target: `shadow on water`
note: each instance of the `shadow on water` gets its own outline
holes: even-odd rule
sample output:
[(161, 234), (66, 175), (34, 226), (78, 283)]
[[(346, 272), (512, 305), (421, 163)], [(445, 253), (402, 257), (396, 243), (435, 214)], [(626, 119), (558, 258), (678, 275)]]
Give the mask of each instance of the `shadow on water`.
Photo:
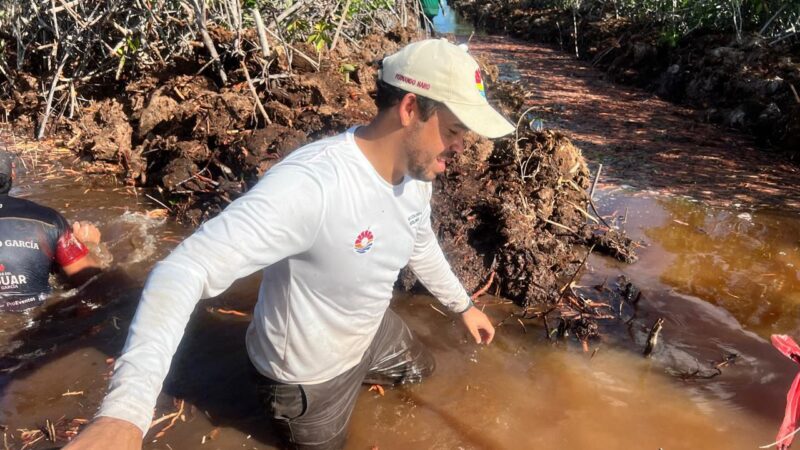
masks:
[[(670, 374), (679, 380), (688, 376), (687, 386), (692, 390), (701, 389), (739, 409), (746, 410), (778, 423), (782, 415), (786, 392), (796, 372), (795, 365), (772, 348), (768, 337), (775, 332), (796, 335), (800, 329), (800, 316), (796, 315), (797, 293), (800, 289), (800, 242), (796, 239), (800, 226), (800, 218), (769, 209), (744, 211), (703, 206), (698, 202), (684, 197), (656, 195), (625, 189), (616, 188), (605, 191), (599, 202), (599, 210), (610, 213), (606, 220), (617, 221), (632, 236), (649, 244), (640, 251), (640, 261), (630, 267), (601, 257), (590, 258), (590, 270), (581, 278), (581, 285), (592, 286), (605, 282), (612, 285), (618, 276), (623, 274), (640, 288), (646, 301), (642, 301), (634, 323), (633, 342), (620, 342), (634, 351), (641, 351), (653, 322), (659, 317), (664, 318), (663, 347), (652, 356)], [(723, 369), (723, 375), (708, 381), (694, 378), (690, 375), (714, 375), (714, 365), (722, 361), (726, 355), (737, 355), (736, 363)], [(626, 213), (629, 221), (623, 225), (621, 219)]]
[[(211, 305), (251, 313), (254, 306), (260, 275), (256, 274), (238, 282), (220, 298), (202, 302), (194, 314), (187, 328), (185, 337), (179, 348), (164, 386), (164, 392), (172, 397), (183, 399), (192, 405), (192, 409), (209, 421), (205, 434), (216, 428), (226, 428), (236, 430), (221, 440), (217, 439), (218, 445), (240, 446), (252, 438), (251, 445), (258, 443), (271, 447), (277, 445), (272, 431), (255, 394), (255, 386), (245, 346), (245, 336), (250, 317), (222, 316), (207, 311)], [(171, 447), (176, 448), (196, 439), (197, 431), (196, 427), (187, 437), (177, 434), (168, 436), (164, 443), (173, 442)]]
[[(141, 282), (130, 278), (124, 271), (114, 270), (102, 275), (76, 295), (50, 304), (28, 317), (17, 317), (23, 329), (10, 338), (9, 350), (0, 357), (0, 392), (2, 396), (2, 421), (18, 428), (33, 428), (43, 425), (46, 419), (56, 421), (60, 415), (89, 418), (101, 401), (112, 364), (107, 360), (120, 354), (141, 290)], [(173, 411), (172, 398), (184, 399), (190, 406), (186, 415), (189, 421), (198, 421), (206, 433), (217, 427), (235, 428), (240, 436), (250, 435), (258, 442), (271, 446), (275, 445), (273, 434), (267, 425), (255, 396), (244, 343), (248, 319), (220, 317), (207, 311), (207, 305), (223, 303), (227, 307), (235, 303), (225, 298), (251, 298), (258, 280), (252, 277), (236, 284), (223, 298), (202, 302), (192, 317), (164, 385), (157, 409), (166, 413)], [(76, 403), (64, 402), (62, 396), (66, 392), (82, 392)], [(164, 443), (176, 440), (178, 444), (196, 441), (177, 433)], [(245, 302), (235, 306), (245, 310), (253, 308)]]
[[(79, 408), (81, 417), (91, 414), (105, 391), (103, 386), (110, 364), (103, 364), (103, 358), (113, 358), (120, 353), (140, 292), (140, 283), (128, 277), (122, 271), (114, 271), (99, 278), (83, 292), (48, 306), (30, 318), (34, 325), (17, 333), (11, 340), (20, 344), (1, 358), (0, 391), (6, 400), (21, 392), (9, 388), (10, 384), (59, 385), (62, 391), (82, 391), (90, 406)], [(216, 427), (236, 427), (241, 433), (255, 436), (258, 441), (272, 443), (272, 434), (261, 418), (261, 412), (253, 394), (254, 388), (248, 371), (247, 357), (243, 344), (248, 321), (215, 317), (201, 306), (192, 318), (165, 384), (159, 410), (174, 410), (169, 397), (184, 399), (198, 415), (206, 415)], [(56, 393), (45, 390), (42, 396), (27, 397), (24, 402), (39, 403), (39, 409), (15, 418), (4, 411), (4, 422), (12, 418), (17, 425), (30, 427), (41, 424), (46, 418), (53, 420), (58, 418), (46, 415), (51, 412), (40, 408)], [(96, 355), (89, 364), (79, 369), (74, 384), (63, 386), (64, 373), (56, 368), (67, 358), (80, 365), (88, 348)], [(111, 302), (102, 305), (94, 299), (111, 298)]]
[[(61, 418), (91, 418), (105, 394), (113, 360), (121, 351), (140, 296), (145, 277), (153, 262), (163, 257), (189, 231), (179, 225), (147, 216), (147, 211), (152, 205), (140, 204), (137, 198), (121, 194), (113, 188), (95, 187), (89, 193), (84, 186), (62, 180), (49, 180), (39, 184), (21, 184), (14, 193), (65, 212), (70, 220), (90, 220), (97, 223), (103, 234), (102, 260), (113, 261), (110, 268), (79, 289), (56, 288), (45, 306), (24, 314), (0, 315), (0, 424), (6, 432), (10, 450), (23, 447), (18, 429), (36, 429)], [(216, 441), (227, 448), (248, 443), (274, 449), (276, 443), (256, 400), (244, 344), (248, 320), (213, 314), (206, 309), (211, 305), (250, 311), (254, 304), (259, 276), (253, 276), (239, 281), (221, 297), (200, 302), (190, 321), (158, 401), (156, 416), (174, 411), (173, 398), (185, 399), (187, 430), (177, 427), (158, 442), (151, 442), (158, 426), (150, 433), (145, 448), (195, 448), (205, 434), (216, 428), (235, 430), (232, 438), (223, 433)], [(44, 439), (29, 448), (36, 449), (51, 448), (53, 444)], [(55, 444), (62, 445), (67, 441), (59, 440)]]
[(106, 325), (132, 317), (140, 287), (123, 270), (111, 270), (97, 276), (77, 293), (62, 296), (39, 309), (21, 314), (7, 315), (3, 318), (4, 331), (20, 330), (9, 336), (4, 336), (3, 345), (7, 350), (0, 358), (0, 393), (4, 393), (10, 379), (19, 379), (23, 374), (33, 371), (89, 342), (104, 354), (113, 355), (117, 353), (121, 344), (115, 337), (114, 327)]

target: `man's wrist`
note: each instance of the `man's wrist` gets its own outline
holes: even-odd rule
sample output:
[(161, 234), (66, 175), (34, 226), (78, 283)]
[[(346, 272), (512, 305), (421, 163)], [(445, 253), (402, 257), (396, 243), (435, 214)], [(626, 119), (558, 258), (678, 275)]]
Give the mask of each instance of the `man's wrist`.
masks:
[(468, 303), (467, 306), (462, 310), (457, 312), (457, 314), (463, 314), (470, 310), (470, 309), (474, 307), (474, 304), (471, 299), (467, 301), (469, 302)]
[(112, 425), (118, 428), (119, 432), (123, 433), (128, 436), (132, 437), (137, 436), (140, 440), (144, 438), (144, 434), (140, 427), (127, 419), (118, 418), (111, 416), (96, 416), (91, 422), (100, 425)]

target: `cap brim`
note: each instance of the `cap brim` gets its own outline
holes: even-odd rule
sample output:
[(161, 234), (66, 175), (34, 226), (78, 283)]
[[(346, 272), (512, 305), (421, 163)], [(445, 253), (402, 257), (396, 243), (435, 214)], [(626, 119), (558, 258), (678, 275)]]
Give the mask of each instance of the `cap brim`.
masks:
[(468, 128), (472, 131), (478, 134), (491, 139), (498, 138), (514, 132), (515, 127), (499, 113), (491, 107), (488, 103), (480, 105), (468, 105), (449, 102), (445, 101), (444, 103), (457, 118)]

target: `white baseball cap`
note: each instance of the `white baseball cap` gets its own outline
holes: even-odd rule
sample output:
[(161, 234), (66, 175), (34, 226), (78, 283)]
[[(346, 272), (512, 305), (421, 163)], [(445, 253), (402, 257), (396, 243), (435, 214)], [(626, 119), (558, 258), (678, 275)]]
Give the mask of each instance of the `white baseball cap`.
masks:
[(492, 108), (487, 101), (480, 69), (476, 61), (467, 53), (466, 49), (453, 44), (444, 39), (429, 39), (410, 44), (394, 54), (384, 58), (379, 76), (384, 82), (404, 90), (445, 104), (456, 117), (469, 129), (488, 138), (498, 138), (514, 131), (515, 127), (499, 113)]

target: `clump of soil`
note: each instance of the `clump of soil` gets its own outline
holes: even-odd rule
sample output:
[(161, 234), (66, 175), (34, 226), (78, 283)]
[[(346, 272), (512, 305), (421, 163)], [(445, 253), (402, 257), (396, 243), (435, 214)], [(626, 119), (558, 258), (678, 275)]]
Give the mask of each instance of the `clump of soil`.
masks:
[[(761, 144), (775, 147), (793, 158), (800, 157), (800, 99), (795, 92), (800, 84), (800, 57), (797, 46), (792, 47), (787, 39), (783, 44), (772, 46), (756, 35), (746, 37), (739, 43), (732, 34), (698, 29), (674, 42), (664, 38), (664, 29), (657, 24), (635, 22), (616, 18), (610, 11), (583, 11), (578, 20), (578, 45), (580, 57), (605, 70), (611, 80), (646, 88), (669, 100), (700, 109), (699, 119), (734, 127), (753, 134)], [(572, 13), (566, 10), (536, 7), (526, 0), (499, 1), (487, 0), (454, 0), (453, 7), (478, 26), (490, 32), (508, 34), (519, 38), (558, 44), (566, 51), (574, 52)]]
[(552, 302), (568, 278), (575, 273), (585, 253), (583, 245), (597, 244), (598, 249), (621, 248), (633, 256), (633, 242), (614, 231), (591, 225), (586, 216), (588, 197), (586, 190), (590, 184), (589, 172), (580, 150), (563, 134), (551, 131), (537, 132), (526, 130), (518, 137), (504, 138), (494, 143), (481, 139), (471, 142), (467, 149), (437, 183), (433, 203), (434, 227), (451, 265), (468, 290), (477, 291), (495, 271), (496, 292), (525, 307)]
[(93, 104), (86, 108), (82, 117), (77, 124), (83, 139), (78, 141), (82, 151), (90, 153), (99, 161), (122, 163), (131, 159), (131, 145), (132, 129), (127, 120), (127, 115), (122, 104), (115, 99), (108, 99)]

